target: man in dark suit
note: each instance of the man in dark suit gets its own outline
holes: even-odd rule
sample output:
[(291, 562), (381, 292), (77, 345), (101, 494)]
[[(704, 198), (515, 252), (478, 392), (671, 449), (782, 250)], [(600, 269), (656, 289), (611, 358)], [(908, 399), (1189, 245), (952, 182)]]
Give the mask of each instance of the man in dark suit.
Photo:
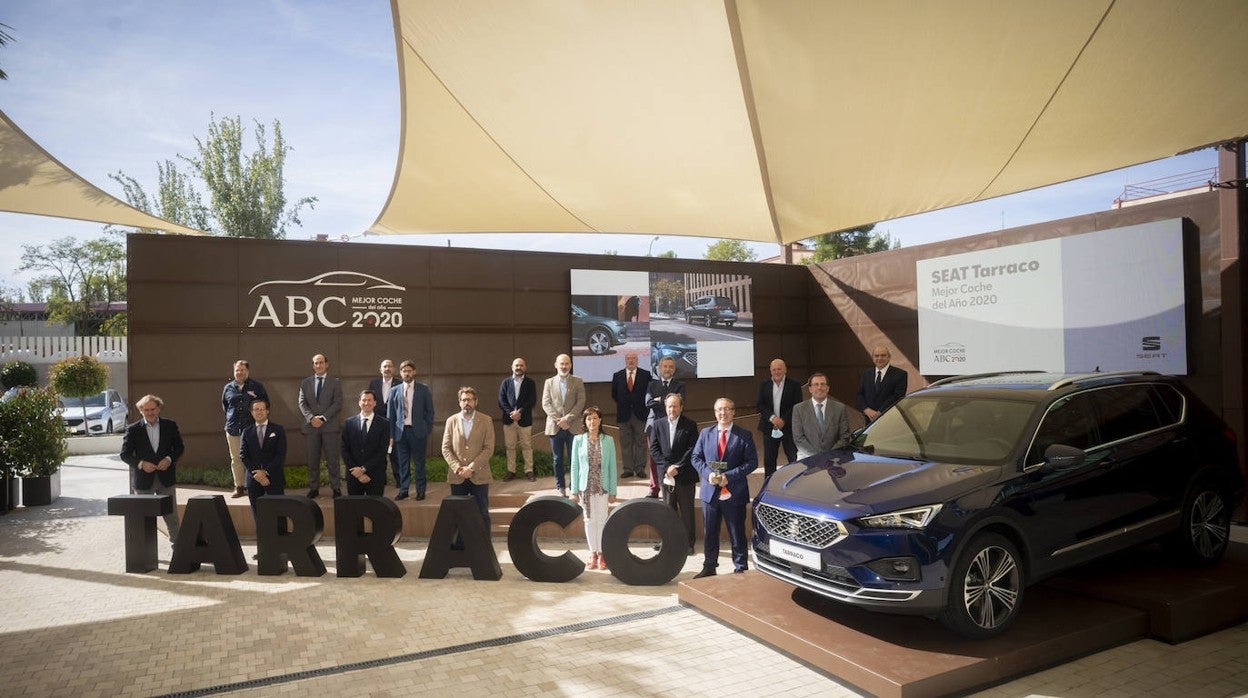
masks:
[(523, 358), (517, 357), (512, 362), (512, 374), (502, 380), (498, 395), (498, 404), (501, 412), (506, 455), (507, 471), (502, 480), (509, 481), (515, 479), (517, 466), (516, 461), (518, 446), (524, 457), (526, 479), (531, 482), (535, 481), (532, 441), (533, 410), (537, 402), (535, 382), (526, 375), (527, 365)]
[(776, 470), (779, 450), (783, 447), (788, 463), (797, 460), (797, 450), (793, 438), (791, 422), (793, 408), (802, 400), (800, 383), (787, 377), (787, 367), (784, 361), (778, 358), (770, 363), (769, 369), (771, 377), (760, 385), (757, 402), (759, 413), (759, 430), (763, 436), (764, 456), (763, 462), (765, 474), (770, 475)]
[[(719, 553), (721, 519), (727, 527), (731, 544), (734, 572), (746, 572), (748, 557), (745, 518), (750, 498), (747, 476), (758, 467), (757, 453), (750, 431), (733, 424), (735, 405), (729, 398), (718, 398), (713, 409), (718, 423), (701, 431), (691, 454), (691, 463), (702, 479), (701, 496), (704, 519), (704, 549), (705, 557), (702, 570), (695, 578), (715, 575)], [(726, 488), (729, 498), (721, 499), (721, 488)], [(713, 466), (715, 462), (725, 463), (723, 471)]]
[[(685, 396), (685, 387), (682, 381), (674, 379), (676, 368), (675, 360), (669, 356), (659, 360), (657, 367), (658, 377), (652, 377), (647, 389), (647, 406), (649, 411), (646, 421), (646, 432), (649, 437), (655, 422), (666, 418), (665, 409), (665, 400), (668, 394), (679, 394), (682, 399), (682, 407)], [(652, 496), (659, 492), (663, 476), (652, 456), (648, 461), (649, 491)]]
[(167, 494), (174, 498), (174, 509), (164, 516), (170, 540), (176, 541), (178, 530), (178, 519), (176, 505), (176, 489), (175, 466), (185, 447), (176, 422), (159, 416), (164, 402), (156, 395), (147, 394), (137, 401), (136, 406), (142, 418), (126, 427), (119, 458), (130, 466), (132, 489), (135, 494)]
[[(647, 370), (638, 368), (637, 351), (628, 351), (624, 354), (625, 368), (615, 372), (612, 379), (611, 396), (616, 405), (616, 421), (618, 426), (621, 449), (621, 477), (640, 477), (646, 469), (647, 457), (645, 425), (649, 411), (646, 404), (648, 387), (651, 377)], [(657, 490), (647, 496), (657, 497)]]
[(244, 429), (240, 442), (240, 456), (246, 471), (247, 491), (254, 517), (256, 509), (256, 502), (260, 497), (268, 495), (284, 495), (285, 485), (284, 469), (287, 447), (286, 433), (282, 425), (269, 422), (270, 407), (267, 399), (253, 401), (250, 412), (255, 423)]
[(666, 416), (653, 423), (650, 430), (650, 454), (658, 470), (673, 481), (673, 485), (664, 487), (664, 501), (676, 511), (686, 529), (689, 555), (693, 555), (696, 530), (694, 515), (694, 495), (699, 479), (698, 471), (691, 464), (692, 450), (698, 436), (696, 422), (683, 414), (683, 396), (673, 391), (665, 399)]
[(846, 407), (841, 403), (828, 397), (830, 388), (826, 375), (818, 372), (811, 374), (808, 383), (812, 400), (800, 402), (793, 410), (792, 423), (794, 437), (799, 459), (831, 450), (845, 448), (848, 441), (849, 431)]
[(891, 352), (887, 347), (881, 345), (872, 349), (872, 359), (874, 366), (863, 373), (857, 395), (858, 408), (865, 414), (868, 423), (872, 422), (905, 395), (908, 384), (908, 373), (902, 369), (891, 366)]
[(349, 495), (383, 495), (386, 481), (387, 451), (390, 445), (391, 431), (389, 422), (375, 412), (377, 403), (374, 393), (366, 389), (360, 393), (358, 403), (361, 413), (344, 421), (341, 443), (341, 450), (346, 471), (347, 491)]
[(426, 460), (427, 440), (433, 426), (434, 410), (431, 391), (427, 386), (415, 380), (416, 368), (412, 360), (403, 360), (400, 365), (401, 383), (393, 388), (387, 399), (387, 420), (390, 424), (393, 446), (398, 455), (400, 476), (395, 502), (408, 498), (411, 481), (415, 479), (416, 500), (424, 500), (426, 495)]
[[(376, 403), (375, 412), (382, 416), (387, 414), (387, 401), (390, 390), (400, 382), (399, 378), (395, 375), (395, 367), (392, 359), (384, 359), (379, 366), (380, 376), (371, 380), (368, 387), (373, 393)], [(399, 484), (399, 464), (397, 456), (397, 449), (388, 447), (390, 467), (393, 475), (395, 486)]]
[(341, 427), (339, 417), (342, 405), (342, 393), (340, 379), (328, 375), (328, 360), (323, 354), (317, 354), (312, 358), (314, 375), (304, 379), (299, 392), (298, 405), (304, 419), (301, 429), (306, 438), (308, 462), (309, 499), (318, 497), (322, 451), (324, 453), (330, 487), (334, 498), (341, 496), (340, 481), (340, 470), (339, 435)]

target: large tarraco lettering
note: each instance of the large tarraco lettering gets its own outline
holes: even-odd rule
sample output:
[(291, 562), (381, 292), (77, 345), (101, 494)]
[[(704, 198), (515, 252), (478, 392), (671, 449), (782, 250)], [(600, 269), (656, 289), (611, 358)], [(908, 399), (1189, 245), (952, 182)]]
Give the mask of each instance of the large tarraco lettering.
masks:
[[(629, 585), (658, 586), (673, 580), (685, 564), (686, 548), (684, 528), (674, 510), (654, 499), (634, 499), (620, 505), (608, 516), (603, 537), (604, 555), (611, 559), (611, 574)], [(378, 577), (404, 577), (408, 571), (394, 549), (402, 530), (401, 512), (392, 500), (374, 496), (349, 496), (333, 499), (337, 577), (360, 577), (368, 559)], [(316, 503), (304, 497), (265, 496), (256, 501), (258, 574), (279, 576), (292, 566), (297, 576), (323, 577), (327, 570), (315, 547), (323, 534), (324, 516)], [(476, 580), (499, 580), (503, 575), (490, 537), (473, 497), (453, 495), (442, 500), (419, 578), (444, 578), (451, 568), (468, 567)], [(189, 574), (210, 563), (218, 574), (240, 574), (250, 569), (222, 495), (202, 495), (189, 498), (168, 570), (169, 574)], [(529, 501), (515, 514), (508, 533), (508, 551), (518, 572), (535, 581), (568, 582), (584, 571), (584, 563), (570, 551), (551, 557), (536, 545), (536, 530), (547, 521), (565, 527), (582, 515), (581, 507), (562, 497), (542, 496)], [(157, 569), (156, 517), (171, 510), (173, 502), (169, 495), (122, 495), (108, 499), (108, 514), (125, 516), (126, 572), (142, 573)], [(628, 551), (629, 533), (640, 524), (656, 528), (662, 542), (660, 553), (645, 560)], [(451, 546), (458, 535), (462, 540), (462, 550)]]

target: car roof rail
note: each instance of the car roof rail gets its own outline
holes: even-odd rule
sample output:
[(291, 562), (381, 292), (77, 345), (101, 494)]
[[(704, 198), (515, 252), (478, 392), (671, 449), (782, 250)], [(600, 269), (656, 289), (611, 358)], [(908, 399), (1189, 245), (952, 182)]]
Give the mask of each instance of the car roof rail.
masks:
[(1003, 376), (1045, 373), (1040, 370), (1013, 370), (1007, 371), (989, 372), (956, 376), (952, 376), (938, 380), (926, 386), (931, 387), (951, 384), (963, 381)]
[(1057, 381), (1049, 386), (1047, 390), (1054, 390), (1058, 388), (1086, 381), (1112, 377), (1157, 376), (1162, 375), (1156, 371), (1142, 370), (1124, 370), (1126, 371), (1095, 372), (1070, 376)]

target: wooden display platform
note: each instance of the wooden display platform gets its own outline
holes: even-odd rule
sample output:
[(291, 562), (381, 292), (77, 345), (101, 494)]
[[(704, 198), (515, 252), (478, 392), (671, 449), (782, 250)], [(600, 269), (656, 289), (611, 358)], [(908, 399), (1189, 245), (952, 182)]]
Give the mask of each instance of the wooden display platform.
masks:
[(1152, 636), (1175, 642), (1248, 620), (1248, 545), (1233, 544), (1225, 560), (1216, 567), (1197, 570), (1158, 566), (1149, 548), (1028, 588), (1022, 614), (1012, 629), (994, 640), (972, 641), (959, 638), (931, 619), (868, 612), (821, 598), (756, 571), (684, 581), (677, 586), (679, 600), (840, 680), (877, 696), (907, 698), (959, 694), (1008, 680), (1114, 646)]

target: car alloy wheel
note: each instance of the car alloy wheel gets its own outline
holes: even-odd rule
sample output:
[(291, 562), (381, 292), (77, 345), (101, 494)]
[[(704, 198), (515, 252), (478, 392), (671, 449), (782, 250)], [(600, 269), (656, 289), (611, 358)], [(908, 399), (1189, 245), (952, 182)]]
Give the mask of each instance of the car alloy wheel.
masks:
[(705, 327), (710, 328), (714, 327), (714, 321), (711, 315), (708, 313), (704, 318)]
[(611, 345), (609, 335), (606, 330), (599, 328), (590, 332), (587, 338), (586, 344), (591, 354), (596, 355), (600, 355), (604, 354), (609, 350)]
[(952, 630), (966, 637), (980, 639), (992, 637), (1004, 631), (1016, 618), (1021, 604), (1024, 586), (1024, 577), (1019, 565), (1019, 555), (1015, 546), (1007, 539), (997, 534), (985, 533), (976, 537), (967, 548), (955, 568), (945, 610), (940, 615), (940, 621)]
[(1191, 489), (1184, 503), (1181, 530), (1177, 533), (1174, 548), (1181, 560), (1190, 564), (1203, 565), (1213, 564), (1222, 558), (1229, 542), (1231, 509), (1228, 495), (1209, 482), (1199, 482)]

